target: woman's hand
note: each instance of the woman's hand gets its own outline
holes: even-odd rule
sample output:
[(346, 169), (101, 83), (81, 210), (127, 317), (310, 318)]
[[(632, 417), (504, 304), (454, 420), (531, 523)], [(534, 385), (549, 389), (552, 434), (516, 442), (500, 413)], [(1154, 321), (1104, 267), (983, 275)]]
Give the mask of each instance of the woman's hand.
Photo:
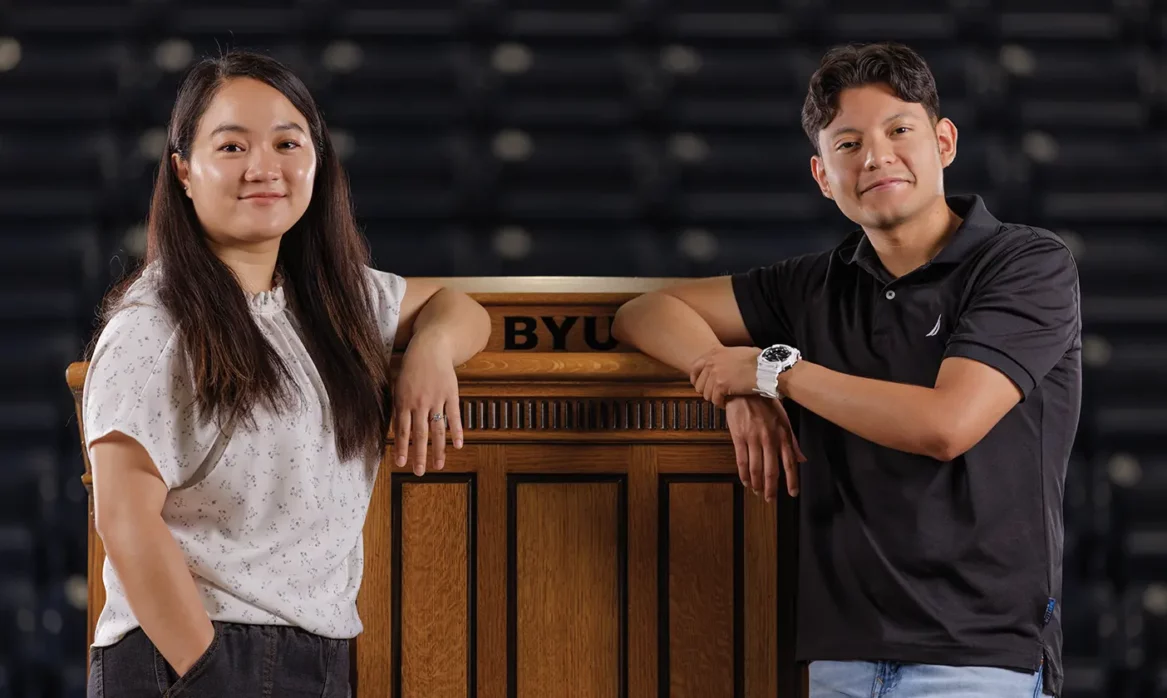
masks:
[[(404, 355), (394, 391), (394, 441), (393, 450), (396, 466), (403, 467), (412, 460), (414, 473), (420, 477), (425, 472), (427, 456), (427, 439), (432, 439), (434, 468), (440, 470), (444, 468), (447, 420), (455, 449), (463, 446), (463, 432), (460, 417), (458, 384), (450, 352), (439, 343), (426, 341), (425, 337), (417, 336), (411, 341)], [(445, 418), (433, 419), (433, 415), (444, 415)]]
[(792, 496), (797, 496), (799, 489), (798, 464), (807, 461), (799, 447), (786, 411), (779, 400), (756, 395), (729, 398), (726, 404), (727, 423), (734, 444), (739, 475), (742, 485), (756, 492), (763, 490), (766, 502), (772, 501), (777, 492), (779, 457), (785, 473), (788, 493)]

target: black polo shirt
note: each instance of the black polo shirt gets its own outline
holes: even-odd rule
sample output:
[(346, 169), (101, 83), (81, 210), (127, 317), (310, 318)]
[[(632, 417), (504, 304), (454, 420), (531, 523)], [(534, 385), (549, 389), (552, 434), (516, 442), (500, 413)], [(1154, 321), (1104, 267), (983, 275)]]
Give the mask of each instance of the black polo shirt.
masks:
[(806, 409), (798, 412), (800, 446), (809, 460), (801, 466), (797, 651), (799, 660), (853, 660), (994, 666), (1036, 671), (1045, 657), (1046, 691), (1060, 695), (1062, 681), (1060, 612), (1063, 537), (1062, 494), (1067, 464), (1078, 421), (1081, 387), (1079, 286), (1076, 265), (1066, 246), (1049, 231), (999, 222), (977, 196), (947, 198), (950, 206), (964, 221), (933, 261), (897, 279), (884, 269), (863, 231), (856, 231), (834, 250), (794, 258), (732, 276), (733, 290), (755, 345), (789, 344), (800, 349), (807, 360), (850, 375), (932, 387), (945, 357), (967, 357), (1001, 370), (1025, 396), (977, 445), (949, 463), (884, 447), (847, 432)]

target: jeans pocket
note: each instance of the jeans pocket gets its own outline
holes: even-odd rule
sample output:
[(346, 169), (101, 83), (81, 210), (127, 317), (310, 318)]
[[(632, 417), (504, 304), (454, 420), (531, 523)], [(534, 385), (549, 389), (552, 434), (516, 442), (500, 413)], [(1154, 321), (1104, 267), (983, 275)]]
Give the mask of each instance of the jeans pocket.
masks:
[[(201, 656), (195, 661), (187, 671), (172, 684), (166, 692), (164, 698), (175, 698), (184, 694), (190, 690), (197, 687), (199, 680), (208, 672), (220, 646), (221, 633), (220, 629), (216, 627), (211, 643)], [(159, 660), (166, 661), (159, 655)]]

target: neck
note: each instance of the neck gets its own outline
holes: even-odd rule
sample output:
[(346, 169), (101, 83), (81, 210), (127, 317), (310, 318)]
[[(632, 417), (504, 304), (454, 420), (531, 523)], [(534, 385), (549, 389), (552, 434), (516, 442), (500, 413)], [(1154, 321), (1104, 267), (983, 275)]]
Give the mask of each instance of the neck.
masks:
[(252, 295), (272, 290), (279, 249), (279, 240), (269, 241), (253, 246), (227, 246), (221, 245), (208, 238), (208, 245), (213, 253), (232, 270), (243, 290)]
[(946, 244), (963, 220), (949, 208), (943, 196), (938, 198), (936, 203), (912, 218), (887, 229), (865, 229), (865, 233), (883, 265), (893, 276), (898, 278), (928, 263)]

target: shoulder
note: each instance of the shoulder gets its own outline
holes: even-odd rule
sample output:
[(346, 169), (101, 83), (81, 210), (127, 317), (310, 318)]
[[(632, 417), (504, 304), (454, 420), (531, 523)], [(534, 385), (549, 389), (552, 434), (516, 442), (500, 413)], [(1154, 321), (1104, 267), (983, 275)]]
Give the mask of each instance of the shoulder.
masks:
[(102, 424), (104, 419), (112, 419), (124, 409), (124, 405), (136, 403), (150, 385), (164, 385), (168, 391), (186, 383), (187, 375), (181, 357), (176, 326), (147, 282), (139, 280), (127, 292), (109, 317), (96, 341), (90, 358), (83, 390), (83, 399), (87, 432), (89, 426)]
[(774, 277), (783, 282), (808, 283), (825, 280), (833, 260), (840, 256), (840, 245), (827, 250), (807, 253), (784, 258), (764, 265), (758, 266), (736, 275), (743, 278)]
[(1073, 263), (1073, 256), (1067, 244), (1056, 234), (1048, 229), (1022, 224), (1002, 223), (998, 232), (986, 247), (986, 255), (997, 260), (1023, 254), (1032, 254), (1047, 255)]
[(172, 318), (161, 302), (151, 276), (147, 273), (138, 278), (127, 290), (109, 316), (96, 342), (92, 362), (111, 354), (116, 355), (121, 363), (156, 358), (163, 353), (175, 337), (177, 328)]
[(397, 274), (366, 267), (366, 276), (368, 280), (373, 311), (383, 339), (387, 346), (392, 346), (399, 326), (402, 304), (406, 291), (407, 283), (405, 278)]
[(767, 268), (775, 277), (775, 282), (789, 289), (799, 289), (799, 293), (813, 293), (840, 281), (840, 274), (849, 274), (852, 266), (845, 263), (853, 255), (857, 242), (854, 235), (849, 235), (842, 243), (828, 249), (806, 253), (786, 258)]
[(806, 273), (815, 272), (825, 274), (832, 261), (840, 258), (839, 246), (830, 249), (798, 255), (785, 260), (790, 267), (799, 269)]
[(370, 267), (366, 267), (366, 277), (369, 283), (373, 301), (379, 308), (383, 305), (395, 308), (399, 310), (401, 302), (405, 294), (407, 283), (405, 278), (394, 273), (380, 270)]
[(1066, 243), (1052, 231), (1038, 227), (1019, 224), (1003, 223), (998, 232), (984, 247), (979, 260), (985, 274), (990, 275), (1008, 270), (1025, 271), (1041, 274), (1077, 275), (1077, 265), (1072, 252)]

